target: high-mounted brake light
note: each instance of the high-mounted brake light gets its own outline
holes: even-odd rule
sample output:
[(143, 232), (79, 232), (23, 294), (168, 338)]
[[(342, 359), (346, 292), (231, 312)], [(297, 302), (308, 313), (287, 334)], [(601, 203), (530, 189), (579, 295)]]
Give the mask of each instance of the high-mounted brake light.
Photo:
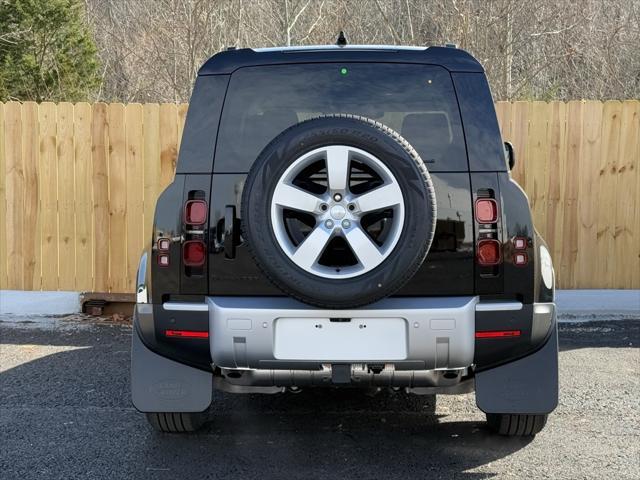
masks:
[(481, 198), (476, 200), (475, 207), (476, 222), (484, 224), (496, 223), (498, 216), (497, 202), (493, 199)]
[(185, 205), (185, 214), (184, 212), (185, 223), (191, 225), (201, 225), (205, 223), (207, 218), (207, 205), (205, 201), (201, 200), (188, 200)]
[(487, 266), (497, 265), (501, 260), (501, 246), (499, 240), (490, 239), (485, 240), (478, 241), (477, 252), (477, 260), (480, 265)]
[(183, 262), (185, 266), (192, 267), (199, 267), (204, 265), (206, 257), (206, 250), (205, 243), (200, 240), (188, 240), (183, 245)]

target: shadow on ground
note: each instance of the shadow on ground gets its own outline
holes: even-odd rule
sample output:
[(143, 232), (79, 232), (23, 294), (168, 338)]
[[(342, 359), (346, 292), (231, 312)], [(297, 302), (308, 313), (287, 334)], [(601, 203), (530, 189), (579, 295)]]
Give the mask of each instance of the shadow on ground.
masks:
[[(0, 463), (9, 477), (29, 478), (34, 471), (52, 477), (89, 476), (93, 478), (133, 476), (174, 479), (176, 475), (203, 478), (404, 478), (436, 475), (441, 478), (484, 478), (488, 476), (464, 472), (508, 455), (526, 446), (529, 440), (505, 439), (491, 435), (480, 421), (464, 421), (434, 414), (435, 398), (384, 391), (372, 397), (358, 390), (307, 390), (297, 394), (247, 396), (216, 393), (207, 426), (197, 435), (164, 435), (153, 432), (142, 415), (131, 408), (128, 376), (130, 328), (116, 325), (98, 325), (70, 332), (3, 327), (0, 331), (2, 343), (12, 347), (2, 355), (29, 355), (34, 359), (1, 373), (2, 409), (0, 441), (3, 446)], [(73, 346), (73, 350), (47, 354), (48, 345)]]
[[(297, 394), (247, 396), (216, 393), (206, 428), (197, 435), (164, 435), (153, 432), (142, 416), (131, 407), (129, 385), (129, 350), (131, 329), (127, 326), (98, 324), (66, 331), (0, 327), (3, 358), (24, 355), (33, 359), (1, 373), (0, 466), (9, 478), (30, 478), (35, 473), (52, 478), (111, 478), (132, 477), (173, 478), (177, 476), (203, 478), (492, 478), (492, 474), (471, 473), (472, 469), (492, 463), (525, 447), (531, 440), (502, 438), (489, 433), (479, 415), (466, 410), (451, 416), (435, 414), (435, 398), (385, 391), (371, 397), (358, 390), (307, 390)], [(560, 325), (561, 350), (589, 347), (626, 347), (637, 342), (640, 321)], [(47, 354), (49, 346), (77, 347), (71, 350)], [(459, 421), (471, 417), (477, 421)]]

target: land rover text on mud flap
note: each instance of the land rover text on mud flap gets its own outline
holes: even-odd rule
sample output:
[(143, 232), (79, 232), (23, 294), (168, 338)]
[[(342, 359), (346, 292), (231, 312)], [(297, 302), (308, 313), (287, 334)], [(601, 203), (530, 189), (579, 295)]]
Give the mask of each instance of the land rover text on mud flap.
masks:
[(514, 154), (502, 141), (484, 68), (466, 51), (445, 47), (326, 46), (223, 51), (201, 66), (190, 102), (174, 180), (158, 198), (152, 235), (139, 263), (132, 351), (132, 401), (157, 429), (167, 432), (193, 431), (203, 424), (217, 390), (241, 393), (274, 393), (309, 387), (394, 387), (418, 394), (458, 394), (475, 390), (477, 406), (486, 414), (489, 426), (503, 435), (534, 435), (542, 429), (558, 398), (557, 332), (554, 301), (554, 274), (549, 251), (533, 224), (527, 197), (510, 176)]

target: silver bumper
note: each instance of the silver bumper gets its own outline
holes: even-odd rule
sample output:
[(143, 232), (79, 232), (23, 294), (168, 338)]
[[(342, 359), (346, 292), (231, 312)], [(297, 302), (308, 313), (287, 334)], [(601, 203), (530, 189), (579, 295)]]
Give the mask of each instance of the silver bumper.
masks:
[(349, 310), (323, 310), (308, 306), (289, 298), (223, 297), (208, 297), (211, 354), (214, 365), (224, 369), (307, 370), (322, 370), (328, 364), (374, 364), (393, 365), (394, 370), (449, 370), (466, 368), (472, 364), (474, 355), (476, 297), (410, 298), (389, 298), (364, 308)]

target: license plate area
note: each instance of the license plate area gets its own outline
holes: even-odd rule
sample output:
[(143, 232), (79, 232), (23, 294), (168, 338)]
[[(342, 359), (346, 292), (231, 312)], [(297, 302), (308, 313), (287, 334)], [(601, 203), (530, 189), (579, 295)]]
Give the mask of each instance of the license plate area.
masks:
[(336, 320), (335, 318), (302, 318), (287, 317), (276, 319), (274, 323), (274, 338), (273, 355), (278, 360), (302, 360), (336, 362), (345, 361), (405, 360), (408, 353), (407, 337), (407, 321), (402, 318), (357, 318)]

